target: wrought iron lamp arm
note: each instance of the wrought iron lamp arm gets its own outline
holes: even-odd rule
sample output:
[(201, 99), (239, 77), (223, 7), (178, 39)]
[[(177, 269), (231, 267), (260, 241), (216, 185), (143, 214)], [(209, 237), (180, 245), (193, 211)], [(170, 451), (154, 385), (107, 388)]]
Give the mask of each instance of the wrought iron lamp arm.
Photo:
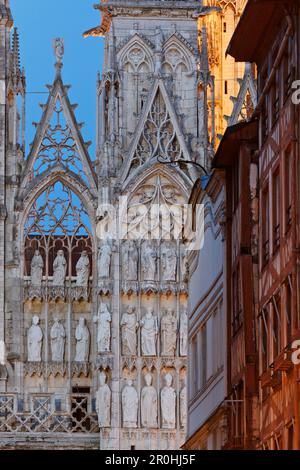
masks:
[(175, 161), (168, 161), (164, 160), (159, 156), (158, 155), (157, 160), (158, 162), (162, 164), (167, 164), (172, 166), (176, 166), (178, 164), (190, 164), (195, 166), (199, 168), (208, 176), (209, 174), (207, 170), (199, 163), (192, 161), (183, 159), (179, 159)]

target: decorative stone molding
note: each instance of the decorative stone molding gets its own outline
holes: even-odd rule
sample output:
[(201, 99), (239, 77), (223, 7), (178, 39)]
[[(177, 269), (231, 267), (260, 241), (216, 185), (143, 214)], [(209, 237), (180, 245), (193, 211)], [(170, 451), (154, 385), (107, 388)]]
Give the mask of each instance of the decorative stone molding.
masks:
[(24, 375), (27, 375), (31, 377), (35, 376), (35, 375), (39, 377), (45, 376), (45, 363), (43, 362), (25, 362), (24, 365)]
[(80, 377), (80, 375), (85, 375), (83, 376), (88, 377), (90, 373), (90, 363), (88, 362), (72, 362), (72, 368), (71, 366), (72, 376), (75, 377)]

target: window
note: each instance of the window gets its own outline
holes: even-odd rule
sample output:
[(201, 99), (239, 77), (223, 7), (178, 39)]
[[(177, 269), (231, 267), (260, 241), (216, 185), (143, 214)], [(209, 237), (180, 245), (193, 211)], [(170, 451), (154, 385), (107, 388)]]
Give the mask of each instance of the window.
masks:
[(273, 297), (273, 359), (274, 359), (280, 354), (281, 350), (281, 327), (280, 329), (281, 323), (280, 315), (281, 307), (281, 303), (279, 295), (275, 297)]
[(198, 373), (197, 373), (199, 369), (198, 358), (198, 346), (197, 335), (195, 335), (192, 339), (192, 370), (196, 372), (195, 373), (191, 375), (192, 379), (192, 386), (193, 394), (196, 394), (198, 390)]
[(262, 372), (266, 371), (267, 368), (269, 363), (268, 339), (268, 321), (269, 315), (268, 317), (268, 312), (265, 308), (262, 312), (260, 326), (261, 324), (261, 336), (262, 346), (261, 350), (262, 354)]
[(290, 38), (289, 41), (288, 47), (283, 57), (282, 65), (283, 75), (283, 87), (284, 85), (283, 95), (284, 101), (290, 96), (291, 90), (291, 86), (293, 79), (293, 70), (292, 57), (291, 50), (293, 46), (293, 39), (295, 38)]
[(208, 325), (204, 324), (201, 330), (201, 388), (206, 384), (207, 378), (207, 326)]
[(285, 157), (285, 207), (286, 227), (286, 231), (288, 231), (291, 226), (292, 220), (292, 158), (290, 149), (286, 152)]
[(285, 306), (286, 310), (286, 314), (287, 334), (287, 343), (288, 345), (291, 341), (292, 333), (292, 293), (290, 281), (290, 277), (286, 283), (286, 304)]
[(240, 188), (239, 183), (239, 161), (237, 160), (234, 165), (232, 171), (232, 189), (233, 207), (233, 211), (235, 211), (239, 201)]
[(240, 271), (238, 266), (237, 268), (233, 274), (232, 281), (232, 295), (233, 317), (232, 322), (233, 334), (235, 334), (240, 327), (242, 323), (243, 319), (242, 308), (242, 304), (240, 284)]
[(268, 135), (269, 129), (269, 125), (268, 106), (268, 96), (267, 98), (266, 96), (261, 109), (261, 136), (262, 142), (264, 142)]
[(264, 266), (269, 260), (270, 245), (269, 242), (269, 192), (267, 187), (263, 192), (262, 195), (262, 262)]
[(271, 96), (272, 110), (271, 114), (272, 126), (276, 123), (279, 117), (279, 94), (278, 77), (276, 73), (276, 77), (274, 81), (273, 85), (271, 89)]
[(225, 80), (224, 87), (224, 92), (226, 96), (228, 93), (228, 82), (229, 81)]
[(273, 251), (275, 252), (278, 248), (280, 244), (280, 177), (279, 170), (278, 172), (277, 170), (273, 176)]
[(225, 21), (223, 24), (223, 32), (226, 33), (227, 31), (227, 24)]

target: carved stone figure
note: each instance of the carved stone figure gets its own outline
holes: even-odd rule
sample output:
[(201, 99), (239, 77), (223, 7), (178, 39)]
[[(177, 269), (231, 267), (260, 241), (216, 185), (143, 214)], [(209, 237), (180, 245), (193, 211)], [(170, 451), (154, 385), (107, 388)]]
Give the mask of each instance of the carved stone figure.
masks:
[(80, 258), (77, 263), (76, 266), (76, 270), (77, 278), (76, 285), (79, 287), (87, 287), (88, 285), (89, 278), (90, 274), (90, 263), (89, 258), (86, 251), (83, 251)]
[(152, 386), (152, 376), (150, 372), (145, 375), (145, 380), (146, 386), (142, 388), (141, 397), (141, 418), (142, 426), (146, 428), (157, 428), (157, 393), (155, 387)]
[(99, 388), (96, 394), (96, 409), (98, 416), (99, 427), (110, 427), (111, 419), (111, 391), (109, 387), (106, 382), (107, 378), (106, 374), (103, 370), (99, 375)]
[(158, 330), (158, 324), (157, 317), (154, 316), (154, 313), (150, 308), (140, 322), (141, 330), (141, 334), (142, 354), (145, 356), (156, 356), (156, 345)]
[(53, 41), (53, 48), (56, 58), (57, 63), (61, 63), (64, 55), (64, 39), (62, 38), (55, 38)]
[(142, 266), (143, 276), (144, 280), (148, 280), (152, 281), (155, 280), (156, 276), (157, 262), (157, 253), (155, 248), (150, 241), (143, 244), (142, 257)]
[(184, 379), (184, 386), (181, 391), (180, 394), (180, 421), (181, 427), (185, 428), (187, 424), (187, 391), (186, 382)]
[(64, 286), (66, 275), (67, 262), (66, 261), (63, 250), (59, 250), (53, 264), (53, 286)]
[(123, 422), (123, 427), (130, 428), (137, 428), (138, 403), (138, 396), (136, 390), (133, 386), (133, 380), (128, 379), (126, 384), (122, 392), (122, 400)]
[(66, 333), (65, 332), (64, 326), (62, 325), (57, 317), (55, 317), (53, 326), (52, 326), (50, 334), (51, 342), (52, 361), (57, 362), (63, 362), (64, 358), (64, 353)]
[(188, 267), (187, 256), (185, 250), (183, 250), (181, 251), (180, 262), (181, 280), (181, 281), (186, 282), (188, 281), (189, 268)]
[(87, 362), (89, 358), (90, 336), (89, 330), (83, 317), (79, 318), (79, 323), (76, 329), (75, 333), (76, 345), (76, 349), (75, 362)]
[(176, 426), (176, 393), (173, 387), (172, 388), (173, 378), (170, 373), (167, 373), (164, 378), (165, 382), (165, 385), (161, 392), (161, 405), (162, 427), (164, 429), (174, 429)]
[(111, 322), (112, 320), (111, 313), (109, 312), (107, 304), (101, 303), (98, 310), (98, 315), (94, 317), (94, 322), (98, 324), (97, 335), (97, 344), (99, 353), (108, 352), (110, 351), (111, 329)]
[(183, 356), (187, 356), (187, 343), (188, 321), (187, 312), (186, 310), (181, 313), (180, 320), (180, 355)]
[(112, 249), (111, 244), (107, 240), (101, 247), (99, 250), (98, 263), (98, 272), (99, 278), (109, 278), (110, 274), (110, 270), (112, 253)]
[(42, 283), (43, 274), (43, 270), (44, 264), (43, 259), (39, 251), (40, 250), (36, 250), (34, 255), (31, 261), (31, 285), (36, 287), (40, 287)]
[(161, 341), (162, 355), (167, 356), (174, 356), (176, 351), (177, 331), (177, 321), (175, 313), (172, 309), (168, 309), (165, 314), (162, 318), (161, 323)]
[(40, 320), (38, 316), (34, 316), (32, 319), (32, 324), (28, 331), (27, 343), (28, 347), (28, 362), (41, 362), (42, 358), (41, 359), (42, 348), (43, 334), (42, 330), (39, 325)]
[(176, 281), (177, 259), (176, 247), (173, 245), (169, 245), (167, 246), (163, 246), (161, 255), (162, 259), (162, 279), (165, 281)]
[(122, 355), (130, 355), (134, 356), (137, 352), (137, 332), (138, 326), (137, 318), (135, 312), (135, 308), (130, 306), (129, 306), (126, 312), (122, 316), (121, 320), (122, 340)]
[(123, 258), (123, 276), (124, 280), (132, 281), (136, 281), (138, 277), (138, 252), (135, 244), (132, 240), (130, 241), (124, 245)]

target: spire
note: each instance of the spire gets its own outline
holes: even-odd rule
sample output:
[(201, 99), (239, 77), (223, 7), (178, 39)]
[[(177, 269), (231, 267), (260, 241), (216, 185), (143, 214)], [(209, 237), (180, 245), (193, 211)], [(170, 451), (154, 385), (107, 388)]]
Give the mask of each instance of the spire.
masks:
[(203, 76), (203, 81), (207, 82), (208, 81), (210, 72), (209, 69), (208, 49), (207, 42), (207, 34), (206, 25), (202, 25), (202, 39), (201, 56), (200, 60), (201, 72)]
[(59, 75), (60, 75), (62, 67), (63, 67), (63, 62), (62, 62), (64, 54), (64, 39), (62, 38), (55, 38), (53, 41), (53, 48), (56, 59), (55, 67), (56, 69), (56, 74)]
[(19, 40), (19, 36), (17, 28), (14, 28), (13, 34), (12, 37), (12, 50), (13, 72), (15, 76), (19, 76), (21, 75), (20, 70), (20, 51)]

